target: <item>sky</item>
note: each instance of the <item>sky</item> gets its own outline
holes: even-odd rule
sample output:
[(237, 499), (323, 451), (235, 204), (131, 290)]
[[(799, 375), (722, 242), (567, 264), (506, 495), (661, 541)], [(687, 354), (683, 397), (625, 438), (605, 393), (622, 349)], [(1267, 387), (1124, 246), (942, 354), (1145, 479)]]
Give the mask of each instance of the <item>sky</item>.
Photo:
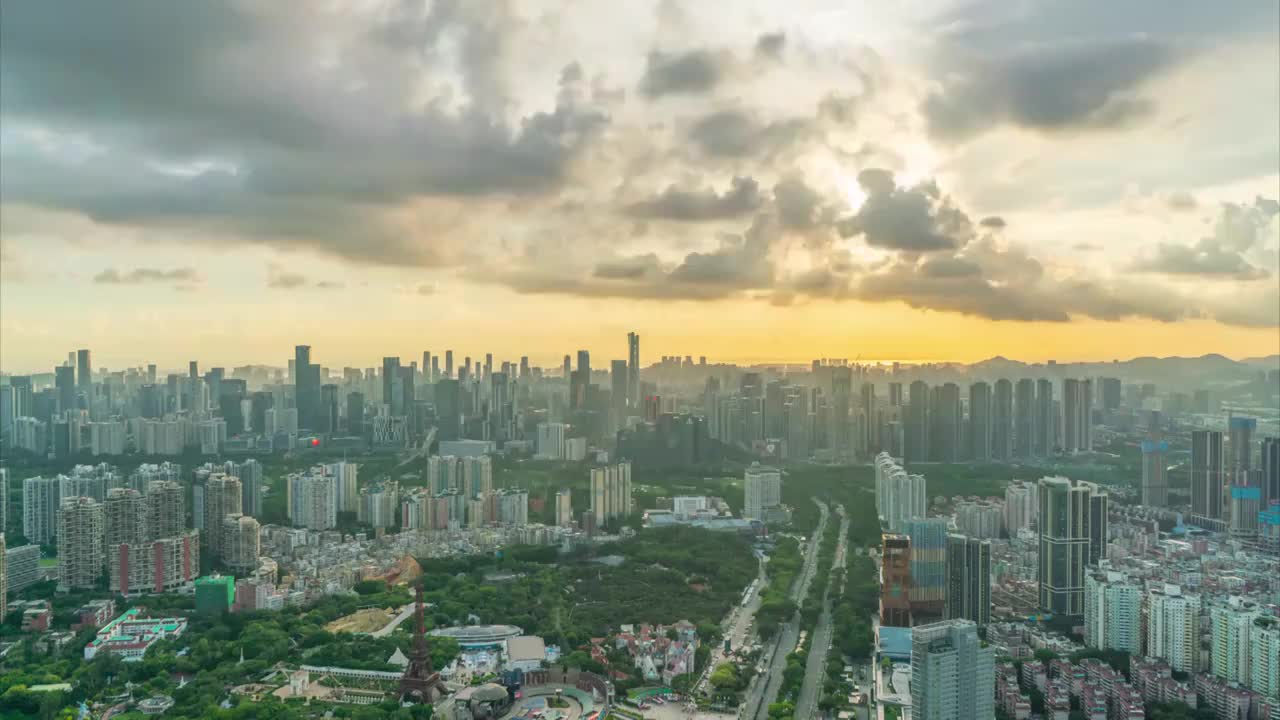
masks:
[(382, 355), (444, 350), (555, 365), (563, 354), (586, 347), (603, 363), (625, 356), (625, 332), (640, 332), (646, 361), (664, 354), (705, 355), (712, 361), (803, 361), (824, 356), (886, 361), (1089, 360), (1217, 352), (1238, 358), (1280, 353), (1280, 5), (1252, 0), (1072, 0), (691, 2), (329, 0), (304, 4), (123, 2), (0, 3), (0, 369), (45, 372), (75, 348), (90, 347), (96, 366), (283, 363), (301, 342), (326, 366), (374, 366)]

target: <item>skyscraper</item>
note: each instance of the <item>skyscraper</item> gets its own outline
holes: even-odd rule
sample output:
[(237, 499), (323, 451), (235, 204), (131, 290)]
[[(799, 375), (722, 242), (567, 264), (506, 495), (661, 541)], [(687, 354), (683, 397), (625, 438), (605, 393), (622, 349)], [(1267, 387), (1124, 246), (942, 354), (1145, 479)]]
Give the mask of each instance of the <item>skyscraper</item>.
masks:
[(224, 518), (231, 514), (242, 515), (242, 487), (239, 479), (220, 473), (210, 475), (205, 484), (203, 507), (204, 516), (201, 544), (210, 557), (222, 560)]
[(1101, 399), (1103, 410), (1114, 410), (1120, 407), (1121, 401), (1121, 382), (1119, 378), (1114, 378), (1104, 377), (1099, 379), (1101, 394)]
[(891, 627), (910, 627), (911, 545), (909, 535), (887, 533), (882, 536), (880, 585), (879, 620), (881, 625)]
[(1007, 379), (1002, 378), (995, 382), (992, 407), (991, 438), (991, 458), (999, 462), (1006, 462), (1012, 457), (1014, 446), (1014, 399), (1013, 384)]
[(929, 622), (942, 619), (946, 607), (948, 586), (947, 563), (947, 521), (943, 518), (915, 518), (904, 523), (902, 531), (911, 539), (911, 572), (910, 601), (913, 623)]
[(968, 456), (973, 460), (981, 462), (989, 461), (992, 457), (993, 439), (993, 415), (991, 386), (984, 382), (971, 384), (969, 391), (969, 445)]
[(388, 406), (391, 416), (400, 416), (405, 414), (405, 398), (403, 393), (404, 387), (400, 378), (400, 362), (398, 357), (384, 357), (382, 361), (382, 404)]
[(1082, 615), (1085, 568), (1090, 559), (1091, 531), (1090, 525), (1092, 486), (1086, 483), (1073, 482), (1065, 477), (1046, 477), (1039, 480), (1040, 524), (1039, 561), (1039, 592), (1041, 609), (1061, 615)]
[(1247, 685), (1251, 683), (1250, 636), (1254, 620), (1261, 614), (1260, 608), (1254, 603), (1238, 596), (1233, 596), (1224, 604), (1213, 606), (1210, 610), (1211, 651), (1210, 668), (1212, 674), (1227, 681)]
[(1051, 453), (1055, 445), (1055, 419), (1052, 382), (1047, 379), (1041, 379), (1036, 382), (1036, 388), (1033, 435), (1034, 439), (1032, 453), (1038, 457), (1045, 457)]
[(262, 486), (263, 472), (261, 463), (254, 459), (248, 459), (237, 467), (237, 475), (241, 483), (242, 493), (241, 512), (245, 515), (257, 518), (262, 516)]
[[(295, 375), (295, 406), (297, 410), (299, 428), (317, 429), (319, 421), (318, 415), (320, 407), (320, 366), (311, 363), (310, 346), (300, 345), (295, 347), (294, 371)], [(220, 521), (218, 527), (222, 527)]]
[(961, 439), (961, 421), (962, 417), (959, 387), (953, 382), (931, 388), (930, 397), (928, 443), (928, 459), (939, 462), (955, 462), (960, 459)]
[(1256, 430), (1257, 422), (1256, 418), (1239, 416), (1231, 416), (1228, 424), (1230, 453), (1228, 467), (1230, 474), (1228, 480), (1231, 485), (1245, 485), (1249, 484), (1246, 476), (1253, 467), (1253, 438)]
[(1265, 508), (1273, 504), (1280, 503), (1280, 437), (1269, 437), (1263, 439), (1261, 443), (1260, 462), (1262, 498), (1261, 505)]
[(930, 455), (929, 420), (929, 387), (925, 382), (917, 380), (911, 383), (908, 390), (904, 446), (904, 459), (907, 464), (927, 461)]
[(57, 404), (56, 412), (65, 413), (76, 408), (76, 394), (75, 367), (70, 365), (55, 367), (55, 384)]
[(86, 402), (91, 400), (92, 390), (92, 370), (89, 349), (81, 349), (77, 351), (77, 367), (76, 382), (78, 391), (84, 395)]
[(640, 404), (640, 336), (632, 331), (628, 336), (627, 386), (627, 405), (632, 408), (638, 408)]
[(628, 399), (630, 376), (630, 370), (626, 360), (614, 360), (611, 362), (610, 379), (611, 390), (610, 397), (610, 407), (613, 418), (613, 427), (617, 429), (622, 427), (628, 414)]
[(1168, 442), (1149, 439), (1141, 441), (1142, 463), (1141, 504), (1155, 507), (1166, 507), (1168, 503), (1168, 489), (1166, 459), (1166, 453), (1168, 449)]
[(1014, 429), (1013, 452), (1014, 456), (1020, 458), (1028, 458), (1033, 455), (1035, 444), (1035, 383), (1031, 378), (1019, 379), (1015, 387), (1014, 406)]
[(1067, 378), (1063, 380), (1062, 408), (1063, 412), (1063, 452), (1092, 452), (1092, 380)]
[(458, 440), (461, 435), (461, 394), (459, 381), (449, 377), (436, 382), (435, 395), (437, 434), (438, 440)]
[(1203, 522), (1207, 520), (1221, 520), (1223, 516), (1223, 504), (1225, 469), (1225, 460), (1223, 452), (1223, 437), (1221, 431), (1197, 430), (1191, 433), (1192, 446), (1191, 451), (1190, 481), (1192, 504), (1192, 522)]
[(561, 488), (556, 495), (556, 510), (555, 517), (557, 526), (564, 527), (571, 527), (573, 523), (572, 494), (570, 488)]
[(1280, 618), (1263, 616), (1255, 619), (1250, 632), (1250, 646), (1249, 655), (1251, 663), (1250, 688), (1265, 697), (1280, 698)]
[(886, 453), (880, 453), (875, 460), (876, 494), (877, 513), (886, 527), (893, 532), (902, 531), (907, 521), (917, 518), (924, 518), (927, 512), (927, 490), (925, 477), (919, 474), (908, 474), (895, 460)]
[(754, 463), (744, 473), (744, 493), (745, 497), (743, 517), (767, 522), (773, 517), (772, 511), (781, 505), (781, 473), (773, 468)]
[(629, 515), (631, 506), (631, 467), (629, 462), (623, 462), (616, 465), (592, 468), (590, 474), (590, 482), (592, 501), (592, 510), (597, 527), (603, 527), (607, 522)]
[(994, 698), (994, 649), (979, 640), (976, 624), (968, 620), (945, 620), (941, 622), (915, 627), (912, 631), (911, 675), (910, 687), (913, 719), (921, 720), (988, 720), (995, 717)]
[(971, 621), (981, 626), (989, 624), (990, 620), (991, 596), (990, 592), (991, 552), (990, 541), (950, 533), (946, 538), (946, 585), (945, 618), (949, 620), (960, 619)]
[(61, 503), (61, 483), (59, 478), (38, 477), (24, 478), (22, 501), (23, 525), (23, 534), (29, 542), (39, 544), (50, 544), (55, 540), (58, 524), (58, 514)]

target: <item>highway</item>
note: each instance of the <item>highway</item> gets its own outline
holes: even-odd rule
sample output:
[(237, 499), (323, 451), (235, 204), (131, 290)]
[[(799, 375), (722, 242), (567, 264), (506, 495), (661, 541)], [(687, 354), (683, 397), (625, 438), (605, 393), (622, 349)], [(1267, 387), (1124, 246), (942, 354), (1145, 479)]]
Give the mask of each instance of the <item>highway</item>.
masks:
[[(796, 705), (795, 718), (817, 718), (817, 702), (823, 686), (826, 662), (832, 639), (831, 607), (832, 587), (828, 585), (823, 601), (823, 610), (817, 622), (806, 663), (806, 673)], [(838, 505), (835, 510), (841, 519), (839, 539), (833, 558), (832, 567), (844, 567), (845, 563), (846, 544), (849, 528), (849, 519), (843, 507)], [(843, 588), (835, 588), (835, 592), (840, 592)]]
[[(780, 690), (787, 657), (794, 649), (799, 637), (800, 614), (798, 610), (790, 620), (783, 624), (775, 638), (763, 648), (762, 657), (768, 664), (764, 671), (756, 676), (748, 689), (740, 716), (748, 720), (759, 720), (768, 717), (768, 706), (775, 701)], [(810, 582), (815, 575), (820, 541), (825, 528), (829, 512), (826, 505), (814, 498), (820, 512), (819, 522), (809, 539), (800, 575), (792, 587), (790, 597), (798, 605), (802, 604)]]

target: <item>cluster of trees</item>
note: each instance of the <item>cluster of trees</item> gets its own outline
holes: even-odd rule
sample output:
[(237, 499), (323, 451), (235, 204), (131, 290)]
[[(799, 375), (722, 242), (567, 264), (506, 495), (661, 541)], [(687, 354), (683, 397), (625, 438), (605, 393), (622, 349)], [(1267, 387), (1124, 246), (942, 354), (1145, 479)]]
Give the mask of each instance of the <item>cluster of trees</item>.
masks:
[(781, 537), (776, 543), (774, 552), (770, 556), (767, 566), (768, 584), (761, 592), (761, 603), (755, 615), (757, 632), (762, 639), (769, 639), (777, 632), (782, 622), (791, 619), (797, 608), (796, 603), (790, 599), (790, 590), (802, 565), (800, 544), (795, 538)]

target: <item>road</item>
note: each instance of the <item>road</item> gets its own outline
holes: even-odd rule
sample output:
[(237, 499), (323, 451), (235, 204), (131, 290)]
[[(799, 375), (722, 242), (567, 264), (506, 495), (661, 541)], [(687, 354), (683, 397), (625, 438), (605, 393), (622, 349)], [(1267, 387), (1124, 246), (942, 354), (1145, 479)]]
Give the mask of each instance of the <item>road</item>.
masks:
[(415, 604), (411, 603), (402, 607), (398, 615), (393, 618), (383, 627), (369, 634), (373, 637), (384, 637), (390, 634), (402, 623), (414, 613)]
[[(783, 624), (774, 640), (767, 644), (762, 653), (768, 664), (764, 672), (757, 675), (748, 689), (741, 717), (754, 720), (768, 717), (768, 706), (775, 701), (780, 690), (787, 657), (794, 649), (799, 637), (800, 614), (798, 610), (790, 620)], [(819, 506), (820, 514), (818, 525), (810, 537), (800, 575), (792, 587), (790, 598), (799, 605), (803, 603), (810, 582), (815, 575), (820, 541), (825, 528), (829, 512), (826, 505), (814, 498), (814, 502)]]
[[(817, 702), (824, 684), (827, 656), (831, 646), (833, 630), (831, 621), (832, 587), (828, 585), (823, 600), (823, 609), (817, 622), (807, 658), (805, 676), (797, 702), (795, 718), (817, 718)], [(841, 519), (841, 523), (838, 543), (833, 558), (832, 567), (845, 567), (846, 540), (849, 529), (849, 519), (843, 507), (838, 505), (835, 510)], [(839, 593), (843, 588), (834, 588)]]
[[(739, 602), (722, 621), (721, 628), (723, 636), (730, 641), (730, 651), (735, 652), (746, 643), (749, 637), (749, 629), (760, 604), (760, 595), (767, 583), (766, 564), (761, 560), (755, 585), (745, 607)], [(708, 661), (695, 686), (694, 696), (702, 694), (706, 689), (706, 685), (713, 670), (725, 657), (723, 642), (714, 644)]]

